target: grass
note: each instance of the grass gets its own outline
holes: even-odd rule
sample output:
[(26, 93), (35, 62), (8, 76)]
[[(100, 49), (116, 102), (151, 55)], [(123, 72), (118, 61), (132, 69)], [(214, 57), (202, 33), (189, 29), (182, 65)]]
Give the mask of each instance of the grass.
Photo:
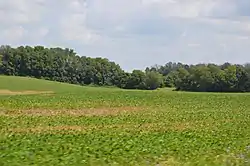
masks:
[[(112, 88), (84, 87), (29, 78), (0, 76), (0, 90), (10, 90), (13, 94), (0, 94), (0, 166), (25, 165), (152, 165), (250, 165), (250, 94), (243, 94), (196, 93), (184, 92), (173, 92), (169, 90), (148, 91), (130, 90), (123, 90)], [(26, 91), (49, 91), (54, 93), (44, 94), (27, 94)]]

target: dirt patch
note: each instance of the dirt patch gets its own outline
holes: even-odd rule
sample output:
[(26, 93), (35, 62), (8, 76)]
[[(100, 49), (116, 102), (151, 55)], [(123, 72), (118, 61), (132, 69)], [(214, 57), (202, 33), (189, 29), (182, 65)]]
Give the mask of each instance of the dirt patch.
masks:
[(85, 129), (84, 127), (78, 126), (38, 126), (38, 127), (22, 128), (12, 128), (7, 130), (13, 132), (18, 133), (38, 133), (45, 132), (62, 131), (84, 131)]
[(141, 125), (137, 124), (117, 124), (107, 125), (101, 124), (82, 126), (77, 126), (79, 125), (73, 126), (64, 125), (56, 126), (38, 126), (23, 128), (9, 128), (6, 130), (10, 132), (21, 133), (35, 133), (54, 132), (71, 132), (71, 131), (75, 132), (92, 131), (96, 130), (94, 131), (100, 130), (98, 131), (109, 130), (125, 130), (131, 132), (129, 133), (136, 132), (155, 132), (174, 131), (182, 131), (186, 129), (191, 129), (189, 128), (176, 128), (175, 124), (165, 125), (167, 124), (157, 123), (146, 123)]
[[(164, 123), (160, 123), (154, 122), (156, 123), (144, 123), (140, 124), (136, 123), (129, 123), (107, 124), (102, 124), (80, 125), (62, 125), (64, 124), (57, 126), (40, 126), (42, 125), (29, 127), (21, 128), (23, 127), (11, 128), (6, 128), (2, 130), (4, 131), (18, 133), (48, 133), (46, 132), (53, 133), (66, 133), (70, 132), (75, 133), (93, 131), (102, 131), (106, 130), (111, 131), (117, 130), (118, 131), (125, 131), (131, 133), (146, 132), (164, 132), (169, 131), (182, 132), (188, 130), (202, 130), (207, 126), (203, 125), (199, 125), (198, 126), (196, 122), (182, 122)], [(210, 124), (206, 125), (210, 127)]]
[(51, 94), (55, 92), (51, 91), (13, 91), (2, 89), (0, 89), (0, 95), (25, 95), (40, 94)]
[(190, 124), (192, 123), (184, 122), (186, 123), (182, 122), (184, 123), (176, 123), (174, 124), (170, 127), (172, 130), (183, 131), (187, 129), (192, 129), (196, 128), (192, 125)]
[(169, 130), (174, 131), (182, 131), (192, 129), (190, 130), (195, 129), (194, 126), (193, 126), (189, 123), (172, 123), (168, 124), (160, 123), (145, 123), (138, 126), (139, 131), (140, 130), (145, 131), (154, 131), (158, 132), (169, 131)]
[(181, 163), (173, 157), (169, 157), (167, 160), (163, 160), (157, 163), (159, 164), (156, 165), (165, 166), (180, 166), (184, 164), (182, 163)]
[(30, 116), (100, 116), (117, 115), (122, 113), (126, 113), (140, 111), (145, 110), (145, 109), (138, 107), (116, 107), (112, 108), (96, 108), (71, 110), (53, 110), (41, 109), (23, 110), (17, 110), (1, 112), (3, 113), (0, 115), (15, 116), (21, 115)]

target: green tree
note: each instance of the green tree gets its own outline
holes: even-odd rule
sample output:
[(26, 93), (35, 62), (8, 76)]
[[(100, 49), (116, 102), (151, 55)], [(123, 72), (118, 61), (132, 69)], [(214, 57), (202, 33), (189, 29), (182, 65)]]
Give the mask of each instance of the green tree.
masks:
[(163, 78), (162, 74), (158, 73), (159, 72), (149, 71), (151, 72), (147, 72), (146, 75), (145, 81), (147, 89), (152, 90), (156, 89), (163, 86), (164, 82), (163, 83)]
[(172, 71), (166, 76), (165, 77), (165, 86), (168, 87), (175, 87), (175, 84), (178, 78), (178, 71)]
[(162, 66), (158, 65), (155, 65), (150, 68), (148, 66), (145, 71), (135, 70), (131, 73), (128, 73), (121, 69), (119, 65), (104, 58), (92, 58), (78, 55), (74, 50), (67, 48), (48, 48), (41, 46), (29, 47), (31, 46), (22, 46), (15, 48), (13, 48), (7, 45), (0, 46), (0, 74), (10, 75), (27, 76), (50, 80), (82, 85), (86, 85), (93, 84), (101, 86), (115, 86), (127, 89), (156, 89), (163, 86), (172, 87), (174, 86), (177, 90), (194, 91), (232, 92), (250, 92), (250, 64), (240, 65), (235, 65), (228, 63), (224, 63), (223, 65), (207, 64), (185, 65), (187, 64), (169, 62)]
[(140, 70), (133, 70), (132, 73), (126, 78), (128, 79), (125, 87), (127, 89), (147, 89), (146, 86), (146, 76), (144, 72)]
[(177, 68), (177, 77), (175, 81), (175, 86), (177, 90), (190, 90), (189, 81), (190, 83), (190, 74), (187, 70), (183, 68), (179, 68), (178, 70)]

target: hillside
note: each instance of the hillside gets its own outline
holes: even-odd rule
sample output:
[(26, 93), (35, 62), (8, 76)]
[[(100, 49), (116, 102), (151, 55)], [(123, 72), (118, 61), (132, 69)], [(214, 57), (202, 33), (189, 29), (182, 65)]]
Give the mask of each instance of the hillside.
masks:
[(38, 93), (47, 93), (45, 92), (54, 93), (72, 93), (81, 91), (92, 90), (104, 91), (110, 89), (110, 88), (115, 89), (111, 87), (99, 87), (83, 86), (72, 84), (65, 83), (40, 79), (33, 78), (29, 77), (9, 76), (0, 75), (0, 95), (7, 94), (8, 94), (8, 90), (12, 95), (14, 95), (16, 91), (16, 94), (21, 94), (22, 91), (24, 93), (23, 94), (31, 92)]
[(200, 93), (178, 92), (161, 89), (157, 91), (123, 90), (116, 88), (111, 88), (80, 86), (30, 78), (7, 76), (0, 76), (0, 90), (6, 94), (0, 96), (0, 136), (1, 158), (0, 165), (45, 165), (154, 165), (198, 165), (237, 165), (246, 165), (250, 158), (250, 124), (250, 95), (246, 94)]

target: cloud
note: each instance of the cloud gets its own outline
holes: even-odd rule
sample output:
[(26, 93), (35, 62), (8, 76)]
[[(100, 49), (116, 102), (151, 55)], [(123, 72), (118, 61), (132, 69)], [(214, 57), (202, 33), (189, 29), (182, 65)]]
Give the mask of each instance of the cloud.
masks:
[(0, 44), (6, 44), (17, 45), (28, 44), (32, 45), (41, 44), (48, 46), (57, 46), (74, 48), (80, 55), (91, 56), (101, 56), (117, 62), (124, 68), (128, 70), (135, 68), (141, 69), (154, 64), (163, 64), (169, 61), (178, 61), (186, 63), (211, 62), (220, 63), (227, 61), (237, 63), (243, 63), (250, 60), (249, 54), (250, 36), (250, 1), (246, 0), (143, 0), (69, 0), (56, 0), (52, 1), (46, 0), (0, 0), (0, 19), (1, 23), (0, 32)]
[(62, 37), (67, 40), (70, 41), (78, 40), (79, 42), (83, 42), (84, 44), (88, 44), (88, 42), (94, 41), (98, 39), (99, 36), (91, 31), (85, 24), (86, 16), (86, 14), (81, 14), (75, 13), (77, 14), (71, 14), (65, 17), (61, 18), (60, 22), (60, 26), (59, 26)]
[(191, 47), (199, 47), (201, 45), (197, 43), (188, 43), (188, 46)]
[(43, 13), (43, 2), (44, 4), (45, 0), (36, 0), (32, 1), (28, 0), (17, 0), (19, 1), (11, 0), (6, 1), (4, 0), (0, 0), (0, 7), (1, 13), (5, 14), (0, 16), (0, 21), (5, 24), (9, 25), (22, 24), (38, 21), (40, 20)]
[(2, 33), (3, 39), (7, 39), (8, 42), (8, 40), (11, 41), (17, 41), (21, 39), (24, 35), (26, 32), (24, 28), (20, 26), (15, 26), (17, 27), (12, 27), (9, 29), (5, 29)]

